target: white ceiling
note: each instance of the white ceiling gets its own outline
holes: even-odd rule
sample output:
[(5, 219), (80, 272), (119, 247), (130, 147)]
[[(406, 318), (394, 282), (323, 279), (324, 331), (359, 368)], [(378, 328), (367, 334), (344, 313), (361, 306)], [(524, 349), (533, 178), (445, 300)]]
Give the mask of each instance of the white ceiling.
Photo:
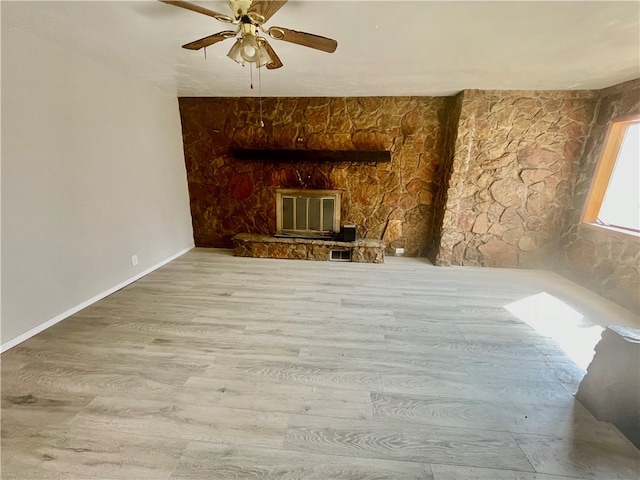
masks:
[[(330, 1), (290, 0), (265, 26), (277, 25), (333, 38), (339, 42), (337, 52), (330, 54), (275, 40), (270, 41), (284, 64), (279, 70), (261, 72), (263, 96), (342, 96), (449, 95), (464, 89), (582, 89), (601, 88), (640, 76), (640, 2), (636, 1), (533, 1)], [(19, 28), (66, 48), (126, 70), (183, 96), (257, 96), (259, 89), (250, 90), (250, 71), (225, 57), (233, 42), (229, 40), (207, 48), (207, 55), (179, 48), (183, 44), (228, 28), (225, 24), (206, 16), (155, 1), (2, 2), (2, 28)], [(231, 13), (226, 1), (194, 1), (200, 5), (224, 13)]]

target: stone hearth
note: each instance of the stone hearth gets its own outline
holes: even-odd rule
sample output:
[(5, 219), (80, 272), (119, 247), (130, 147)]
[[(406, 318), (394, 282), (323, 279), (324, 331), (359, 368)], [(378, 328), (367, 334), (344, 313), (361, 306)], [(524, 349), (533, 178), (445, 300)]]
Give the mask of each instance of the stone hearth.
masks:
[(384, 263), (384, 242), (376, 239), (358, 239), (352, 242), (297, 238), (284, 238), (266, 235), (248, 234), (239, 234), (233, 237), (233, 251), (235, 256), (265, 258), (316, 260), (326, 261), (331, 259), (331, 251), (350, 252), (350, 261), (360, 263)]

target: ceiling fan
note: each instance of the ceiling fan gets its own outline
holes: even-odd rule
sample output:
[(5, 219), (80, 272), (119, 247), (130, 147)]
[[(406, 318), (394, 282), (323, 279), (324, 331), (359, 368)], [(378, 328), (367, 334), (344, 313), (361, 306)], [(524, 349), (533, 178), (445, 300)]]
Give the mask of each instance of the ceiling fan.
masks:
[(185, 49), (198, 50), (230, 38), (236, 38), (236, 42), (231, 48), (227, 56), (242, 65), (246, 62), (255, 63), (257, 67), (266, 66), (267, 69), (276, 69), (284, 66), (267, 40), (260, 33), (268, 34), (272, 38), (331, 53), (337, 49), (337, 41), (321, 36), (289, 29), (283, 27), (273, 26), (267, 29), (263, 26), (280, 8), (286, 4), (288, 0), (228, 0), (233, 16), (222, 14), (186, 1), (176, 0), (159, 0), (161, 2), (203, 14), (225, 23), (236, 25), (235, 30), (225, 30), (183, 45)]

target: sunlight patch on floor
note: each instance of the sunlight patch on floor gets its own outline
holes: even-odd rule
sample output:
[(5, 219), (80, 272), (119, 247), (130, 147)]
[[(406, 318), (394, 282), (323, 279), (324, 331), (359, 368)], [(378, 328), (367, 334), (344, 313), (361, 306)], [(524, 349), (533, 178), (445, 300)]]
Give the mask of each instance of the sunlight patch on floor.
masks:
[(505, 309), (529, 325), (542, 335), (552, 338), (573, 361), (585, 370), (593, 357), (595, 346), (598, 342), (604, 329), (602, 326), (593, 324), (580, 313), (564, 302), (546, 292), (542, 292), (504, 306)]

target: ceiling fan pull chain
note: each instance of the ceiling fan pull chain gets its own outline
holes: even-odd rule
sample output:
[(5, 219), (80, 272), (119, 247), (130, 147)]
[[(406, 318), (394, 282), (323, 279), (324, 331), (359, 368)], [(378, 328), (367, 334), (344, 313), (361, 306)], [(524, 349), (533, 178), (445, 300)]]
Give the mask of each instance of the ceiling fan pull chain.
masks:
[(258, 67), (258, 74), (259, 94), (259, 99), (260, 119), (260, 128), (264, 128), (263, 116), (262, 101), (261, 79), (261, 67)]
[(254, 88), (253, 83), (253, 71), (252, 67), (253, 63), (251, 62), (249, 62), (250, 70), (250, 88), (252, 89)]
[(206, 47), (204, 47), (204, 57), (206, 61), (207, 57), (207, 55), (206, 51), (207, 53)]

